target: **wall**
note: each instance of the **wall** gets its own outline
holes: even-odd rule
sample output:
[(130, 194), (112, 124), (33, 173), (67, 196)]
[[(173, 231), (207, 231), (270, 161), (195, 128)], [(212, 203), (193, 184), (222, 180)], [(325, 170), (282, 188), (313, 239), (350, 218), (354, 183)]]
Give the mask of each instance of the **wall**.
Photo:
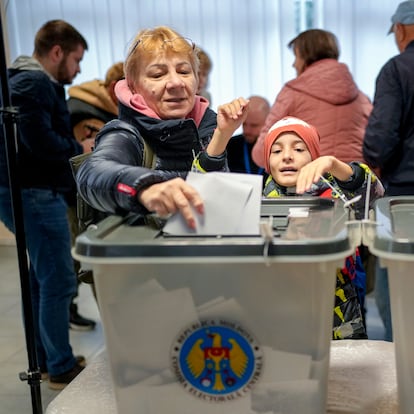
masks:
[(311, 3), (314, 15), (311, 26), (332, 30), (338, 37), (342, 51), (340, 59), (349, 66), (359, 86), (369, 97), (373, 97), (376, 76), (382, 64), (397, 52), (392, 36), (386, 36), (390, 23), (390, 18), (398, 2), (390, 0), (257, 0), (106, 0), (98, 1), (70, 0), (0, 0), (5, 5), (10, 52), (8, 60), (13, 60), (18, 54), (32, 54), (34, 34), (47, 19), (62, 18), (70, 22), (85, 36), (89, 43), (89, 49), (82, 62), (82, 73), (75, 78), (75, 83), (103, 77), (108, 67), (116, 61), (124, 59), (128, 45), (138, 30), (158, 25), (169, 25), (204, 48), (212, 58), (214, 64), (209, 87), (213, 98), (213, 108), (238, 96), (263, 95), (273, 102), (282, 84), (296, 75), (292, 67), (293, 55), (286, 45), (297, 33), (305, 28), (303, 15), (299, 15), (305, 3)]

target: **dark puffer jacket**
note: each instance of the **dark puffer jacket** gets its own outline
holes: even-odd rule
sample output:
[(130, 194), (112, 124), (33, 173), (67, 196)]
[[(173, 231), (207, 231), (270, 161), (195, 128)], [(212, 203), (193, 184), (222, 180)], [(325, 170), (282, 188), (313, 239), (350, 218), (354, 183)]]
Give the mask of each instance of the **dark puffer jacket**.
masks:
[[(207, 109), (198, 128), (192, 119), (184, 119), (162, 120), (149, 117), (121, 104), (119, 119), (110, 122), (97, 134), (96, 147), (92, 154), (79, 168), (76, 178), (81, 196), (93, 207), (103, 212), (122, 214), (130, 211), (140, 213), (147, 211), (138, 202), (137, 195), (140, 190), (153, 184), (166, 181), (178, 177), (186, 178), (187, 173), (191, 170), (194, 158), (198, 156), (200, 167), (206, 171), (218, 171), (227, 169), (226, 153), (216, 157), (210, 157), (205, 151), (216, 127), (216, 113), (210, 109)], [(142, 168), (144, 147), (143, 139), (156, 155), (156, 165), (154, 169)]]

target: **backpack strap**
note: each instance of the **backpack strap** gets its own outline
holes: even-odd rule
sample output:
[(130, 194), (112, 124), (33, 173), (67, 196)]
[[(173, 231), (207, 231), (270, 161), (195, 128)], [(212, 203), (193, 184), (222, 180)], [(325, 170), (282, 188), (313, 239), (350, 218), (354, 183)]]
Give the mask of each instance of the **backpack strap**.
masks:
[(143, 159), (142, 166), (146, 168), (153, 169), (155, 169), (156, 163), (157, 158), (150, 146), (148, 145), (144, 139), (142, 139), (143, 143)]
[(89, 153), (84, 153), (74, 156), (69, 159), (69, 162), (71, 167), (72, 173), (75, 179), (76, 179), (76, 175), (79, 168), (86, 159), (90, 156), (91, 152), (87, 152)]

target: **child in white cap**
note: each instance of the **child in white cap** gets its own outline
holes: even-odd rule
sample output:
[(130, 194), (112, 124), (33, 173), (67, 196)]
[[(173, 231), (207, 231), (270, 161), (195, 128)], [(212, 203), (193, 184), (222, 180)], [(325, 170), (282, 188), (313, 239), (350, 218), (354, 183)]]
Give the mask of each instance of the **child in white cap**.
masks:
[[(300, 119), (292, 117), (285, 117), (274, 124), (270, 129), (265, 139), (264, 146), (265, 167), (269, 175), (264, 188), (263, 195), (270, 198), (291, 195), (301, 195), (340, 198), (344, 200), (349, 200), (359, 195), (362, 197), (352, 205), (357, 219), (363, 219), (368, 182), (370, 179), (370, 206), (377, 199), (383, 196), (384, 190), (380, 181), (367, 165), (357, 162), (345, 163), (332, 156), (320, 156), (319, 147), (319, 134), (313, 126)], [(337, 283), (335, 299), (333, 335), (333, 339), (362, 339), (367, 337), (362, 313), (365, 291), (365, 273), (357, 250), (355, 255), (346, 259), (345, 266), (337, 273)]]

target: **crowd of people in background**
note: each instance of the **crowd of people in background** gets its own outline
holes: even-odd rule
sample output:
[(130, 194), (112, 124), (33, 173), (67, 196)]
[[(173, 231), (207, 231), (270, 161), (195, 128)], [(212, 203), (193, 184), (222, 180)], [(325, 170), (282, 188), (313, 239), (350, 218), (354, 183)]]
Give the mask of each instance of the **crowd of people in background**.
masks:
[[(67, 98), (64, 86), (71, 84), (80, 70), (80, 64), (88, 45), (83, 36), (67, 22), (60, 20), (47, 21), (35, 35), (33, 56), (19, 56), (8, 70), (12, 101), (20, 110), (18, 129), (19, 151), (19, 179), (21, 186), (36, 334), (36, 350), (42, 375), (53, 389), (62, 389), (80, 373), (86, 364), (84, 356), (74, 356), (69, 340), (68, 328), (93, 329), (96, 323), (79, 315), (76, 302), (79, 266), (71, 257), (71, 247), (79, 230), (75, 209), (77, 192), (93, 207), (106, 213), (156, 213), (162, 217), (179, 212), (191, 228), (195, 226), (194, 214), (203, 214), (203, 199), (185, 180), (188, 171), (226, 171), (263, 175), (264, 197), (276, 197), (288, 194), (287, 189), (295, 194), (321, 195), (326, 189), (319, 179), (327, 173), (339, 192), (353, 193), (364, 190), (369, 177), (372, 181), (373, 201), (383, 195), (381, 181), (385, 188), (385, 195), (414, 195), (414, 7), (414, 0), (398, 4), (389, 33), (394, 35), (400, 54), (389, 60), (379, 73), (373, 102), (358, 88), (347, 66), (339, 61), (339, 44), (335, 34), (321, 29), (310, 29), (298, 34), (287, 46), (293, 51), (297, 76), (281, 87), (272, 106), (262, 96), (238, 97), (211, 110), (211, 95), (207, 88), (213, 62), (207, 53), (181, 34), (165, 26), (138, 31), (123, 62), (116, 62), (107, 72), (105, 80), (95, 79), (69, 88)], [(0, 139), (0, 219), (14, 233), (13, 215), (4, 143), (6, 139)], [(392, 341), (392, 331), (387, 272), (377, 261), (375, 278), (378, 307), (386, 329), (386, 339)], [(338, 324), (336, 338), (365, 337), (361, 311), (357, 309), (350, 319), (355, 329), (349, 336), (342, 334)], [(68, 159), (83, 153), (90, 153), (74, 177)], [(144, 161), (147, 150), (154, 155), (154, 168), (148, 168)], [(295, 166), (290, 168), (290, 182), (280, 165)], [(243, 133), (235, 135), (239, 127)]]

